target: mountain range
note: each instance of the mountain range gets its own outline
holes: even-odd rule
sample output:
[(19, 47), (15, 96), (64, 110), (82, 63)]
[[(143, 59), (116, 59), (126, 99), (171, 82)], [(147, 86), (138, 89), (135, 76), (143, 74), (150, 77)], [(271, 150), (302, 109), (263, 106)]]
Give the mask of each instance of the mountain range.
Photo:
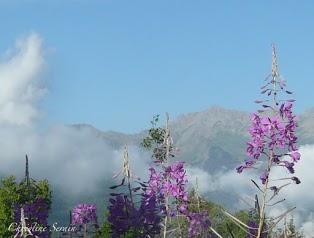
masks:
[[(248, 131), (250, 126), (250, 113), (236, 110), (222, 108), (218, 106), (214, 106), (205, 111), (189, 113), (178, 116), (175, 120), (171, 122), (171, 135), (175, 145), (180, 151), (180, 159), (193, 166), (200, 167), (211, 173), (219, 170), (235, 168), (240, 163), (242, 163), (246, 156), (245, 153), (246, 141), (250, 140), (250, 136)], [(104, 142), (116, 148), (122, 147), (125, 143), (131, 145), (139, 145), (148, 134), (148, 130), (143, 131), (136, 134), (128, 134), (112, 131), (103, 132), (87, 124), (72, 125), (78, 130), (87, 128), (93, 132), (96, 137), (102, 138)], [(296, 131), (299, 145), (310, 144), (314, 144), (314, 107), (298, 115), (298, 127)]]

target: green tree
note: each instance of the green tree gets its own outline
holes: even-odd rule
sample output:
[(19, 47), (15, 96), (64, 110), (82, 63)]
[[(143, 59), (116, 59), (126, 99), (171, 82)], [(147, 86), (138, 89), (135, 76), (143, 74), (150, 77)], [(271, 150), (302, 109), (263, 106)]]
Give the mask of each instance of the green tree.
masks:
[(149, 129), (148, 133), (149, 135), (145, 138), (144, 138), (142, 143), (139, 145), (141, 146), (148, 149), (152, 149), (153, 147), (153, 152), (152, 157), (154, 157), (161, 162), (164, 162), (166, 159), (166, 152), (165, 139), (166, 131), (165, 129), (161, 127), (157, 127), (157, 125), (159, 121), (159, 115), (156, 115), (151, 122), (151, 129)]
[(52, 192), (50, 188), (49, 182), (46, 180), (42, 180), (37, 183), (32, 179), (30, 183), (30, 187), (25, 183), (17, 184), (14, 176), (10, 176), (1, 180), (0, 189), (0, 237), (11, 237), (13, 234), (13, 227), (10, 231), (9, 227), (13, 223), (14, 217), (14, 205), (18, 203), (22, 205), (33, 202), (36, 198), (43, 198), (46, 204), (51, 208), (51, 196)]
[(100, 227), (97, 234), (96, 233), (95, 238), (110, 238), (111, 236), (111, 225), (108, 221), (107, 219), (109, 214), (109, 213), (108, 209), (104, 214), (105, 220), (104, 222)]
[(17, 199), (19, 204), (24, 205), (28, 203), (34, 202), (35, 200), (39, 198), (43, 198), (50, 209), (51, 205), (51, 201), (52, 191), (50, 188), (50, 184), (49, 184), (48, 180), (45, 179), (38, 182), (38, 183), (34, 180), (30, 180), (30, 184), (28, 187), (27, 183), (22, 183), (16, 187), (16, 191), (18, 199)]
[(14, 176), (10, 176), (5, 179), (1, 179), (0, 192), (0, 237), (9, 237), (14, 234), (9, 229), (10, 225), (13, 223), (14, 213), (14, 205), (18, 200), (18, 196), (16, 192), (17, 188)]

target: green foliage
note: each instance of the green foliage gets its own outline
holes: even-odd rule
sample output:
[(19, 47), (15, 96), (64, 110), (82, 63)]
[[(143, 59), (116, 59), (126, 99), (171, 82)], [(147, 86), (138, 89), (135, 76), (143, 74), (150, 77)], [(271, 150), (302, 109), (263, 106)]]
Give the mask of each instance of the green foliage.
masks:
[[(218, 225), (217, 223), (217, 230), (220, 235), (225, 238), (232, 237), (233, 234), (233, 237), (247, 237), (247, 235), (246, 231), (242, 229), (236, 224), (231, 220), (229, 218), (225, 217)], [(249, 220), (251, 219), (251, 215), (249, 211), (247, 210), (241, 210), (233, 213), (233, 217), (234, 216), (243, 222), (243, 223), (248, 224)]]
[(109, 213), (108, 209), (104, 214), (105, 220), (104, 222), (100, 227), (97, 234), (96, 234), (94, 238), (110, 238), (111, 236), (111, 225), (108, 221), (107, 219), (109, 214)]
[(153, 153), (152, 157), (154, 157), (161, 162), (164, 162), (166, 159), (166, 154), (165, 137), (166, 131), (165, 129), (161, 127), (157, 127), (157, 126), (159, 119), (159, 115), (156, 115), (151, 122), (152, 127), (149, 131), (149, 136), (143, 139), (143, 142), (139, 145), (141, 146), (148, 149), (152, 149), (153, 146)]
[(10, 231), (8, 229), (14, 218), (14, 209), (13, 205), (18, 201), (18, 196), (16, 192), (17, 188), (15, 181), (15, 177), (13, 176), (9, 176), (8, 178), (1, 180), (0, 193), (0, 237), (10, 237), (13, 233)]
[(14, 234), (8, 230), (9, 226), (13, 223), (14, 215), (14, 204), (18, 203), (25, 204), (33, 201), (38, 198), (43, 198), (48, 206), (51, 207), (51, 196), (52, 192), (49, 184), (47, 180), (42, 180), (37, 183), (33, 180), (30, 181), (31, 186), (27, 186), (26, 182), (19, 185), (17, 185), (14, 176), (9, 176), (1, 181), (0, 190), (0, 237), (10, 237)]
[(48, 180), (45, 179), (40, 181), (37, 184), (36, 181), (31, 179), (30, 181), (30, 185), (28, 187), (27, 183), (22, 182), (17, 188), (16, 190), (18, 198), (18, 203), (23, 204), (29, 203), (39, 198), (43, 198), (48, 206), (51, 207), (51, 199), (52, 193)]
[(163, 143), (164, 139), (165, 131), (166, 130), (160, 127), (156, 127), (159, 120), (159, 115), (155, 115), (154, 117), (153, 115), (153, 119), (151, 122), (152, 127), (149, 131), (149, 137), (144, 138), (142, 143), (140, 145), (146, 148), (151, 149), (154, 143), (157, 145)]

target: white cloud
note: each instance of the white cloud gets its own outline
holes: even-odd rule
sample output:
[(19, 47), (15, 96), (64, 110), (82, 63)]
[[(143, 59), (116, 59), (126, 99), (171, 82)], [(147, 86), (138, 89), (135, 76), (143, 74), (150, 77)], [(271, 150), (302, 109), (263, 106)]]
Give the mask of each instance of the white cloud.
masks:
[(307, 237), (314, 237), (314, 219), (312, 215), (312, 213), (310, 217), (309, 217), (307, 222), (303, 223), (300, 229), (301, 230), (302, 230), (306, 238)]
[(203, 170), (199, 168), (193, 167), (188, 167), (186, 168), (188, 180), (188, 185), (191, 187), (195, 187), (196, 183), (196, 177), (198, 181), (198, 188), (200, 193), (203, 193), (212, 192), (216, 190), (217, 190), (217, 184), (214, 183), (212, 176)]
[[(123, 148), (116, 150), (110, 146), (105, 144), (101, 138), (97, 138), (93, 132), (87, 128), (79, 130), (63, 125), (56, 125), (43, 134), (38, 133), (32, 129), (26, 128), (0, 127), (2, 135), (0, 138), (0, 149), (2, 157), (2, 161), (0, 169), (0, 174), (8, 174), (20, 175), (20, 179), (24, 174), (25, 156), (26, 152), (29, 156), (30, 176), (37, 180), (45, 178), (49, 180), (54, 186), (58, 186), (62, 191), (66, 191), (68, 195), (97, 192), (104, 189), (104, 182), (109, 180), (112, 184), (119, 183), (119, 179), (112, 181), (111, 179), (114, 174), (122, 169), (123, 163)], [(148, 171), (147, 161), (150, 157), (138, 147), (129, 146), (129, 157), (131, 170), (137, 175), (142, 178), (147, 177)]]
[[(277, 205), (268, 210), (270, 216), (277, 216), (285, 212), (288, 208), (296, 206), (297, 207), (288, 217), (289, 220), (293, 215), (295, 225), (304, 230), (305, 235), (314, 234), (314, 221), (313, 217), (314, 211), (313, 203), (314, 199), (314, 195), (313, 191), (314, 185), (314, 176), (313, 172), (314, 164), (314, 145), (302, 145), (299, 150), (301, 154), (301, 159), (295, 166), (295, 174), (291, 175), (282, 167), (273, 169), (274, 174), (272, 178), (288, 178), (292, 176), (296, 176), (301, 180), (301, 184), (297, 185), (290, 180), (277, 181), (277, 187), (279, 182), (279, 184), (292, 183), (288, 186), (283, 188), (274, 202), (279, 200), (285, 198), (285, 202)], [(188, 171), (190, 177), (199, 177), (201, 192), (212, 192), (217, 190), (226, 191), (232, 196), (239, 196), (239, 204), (235, 204), (235, 207), (248, 207), (243, 201), (244, 199), (253, 205), (254, 204), (253, 199), (256, 194), (261, 194), (251, 181), (251, 178), (260, 185), (259, 174), (257, 174), (255, 170), (246, 170), (241, 174), (237, 174), (235, 169), (224, 173), (213, 176), (199, 168), (190, 168)]]
[(41, 114), (37, 107), (40, 100), (47, 94), (48, 90), (43, 80), (43, 73), (46, 67), (46, 63), (44, 57), (44, 52), (42, 44), (42, 40), (38, 34), (33, 33), (28, 36), (18, 39), (14, 49), (7, 50), (2, 56), (2, 59), (0, 63), (0, 123), (5, 123), (17, 125), (31, 125)]

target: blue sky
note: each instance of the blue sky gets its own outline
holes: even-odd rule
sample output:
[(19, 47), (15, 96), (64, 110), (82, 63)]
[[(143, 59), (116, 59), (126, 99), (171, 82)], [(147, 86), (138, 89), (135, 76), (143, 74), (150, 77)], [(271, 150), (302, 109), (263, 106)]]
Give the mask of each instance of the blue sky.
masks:
[(130, 133), (135, 133), (147, 128), (153, 115), (169, 112), (172, 119), (183, 113), (201, 111), (216, 105), (227, 108), (253, 112), (258, 108), (252, 101), (260, 98), (259, 90), (264, 78), (271, 71), (271, 42), (276, 44), (280, 71), (287, 80), (289, 90), (294, 91), (296, 112), (301, 112), (314, 106), (312, 95), (314, 86), (313, 73), (314, 33), (313, 29), (314, 17), (313, 13), (314, 5), (313, 1), (227, 1), (143, 0), (133, 1), (111, 0), (85, 0), (33, 1), (0, 0), (0, 50), (1, 54), (14, 47), (15, 41), (21, 37), (36, 33), (42, 38), (47, 66), (45, 80), (50, 92), (40, 103), (40, 109), (46, 114), (42, 121), (44, 125), (88, 123), (102, 130), (113, 130)]

